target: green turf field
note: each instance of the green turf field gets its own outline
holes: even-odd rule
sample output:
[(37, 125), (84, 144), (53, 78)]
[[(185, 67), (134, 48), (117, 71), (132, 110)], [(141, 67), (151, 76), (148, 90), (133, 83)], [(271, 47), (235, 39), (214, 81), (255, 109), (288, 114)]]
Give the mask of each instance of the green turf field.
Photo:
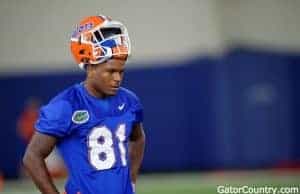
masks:
[[(259, 186), (273, 186), (275, 187), (284, 186), (288, 187), (293, 186), (299, 187), (300, 192), (300, 172), (285, 172), (263, 171), (252, 171), (250, 172), (225, 172), (203, 173), (193, 173), (151, 174), (141, 175), (137, 187), (137, 193), (140, 194), (207, 194), (213, 194), (217, 193), (217, 185), (238, 186), (245, 186), (243, 185), (252, 186), (254, 185)], [(27, 180), (21, 181), (9, 181), (5, 183), (4, 191), (3, 194), (36, 194), (38, 193), (31, 182)], [(62, 188), (64, 180), (59, 180), (55, 182), (61, 188)]]

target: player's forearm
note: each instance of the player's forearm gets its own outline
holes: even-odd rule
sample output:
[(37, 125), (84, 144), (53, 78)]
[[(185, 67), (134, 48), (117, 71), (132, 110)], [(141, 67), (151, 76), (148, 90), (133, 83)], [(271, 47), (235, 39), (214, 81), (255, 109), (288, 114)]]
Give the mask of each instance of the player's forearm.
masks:
[(39, 189), (41, 193), (46, 194), (59, 194), (59, 193), (52, 180), (51, 179), (45, 163), (44, 158), (41, 157), (34, 154), (29, 151), (27, 151), (23, 159), (23, 164), (32, 178), (34, 182)]
[(130, 151), (131, 169), (131, 179), (133, 183), (136, 183), (137, 178), (139, 170), (140, 167), (143, 159), (145, 143), (145, 137), (144, 135), (135, 141), (130, 142)]

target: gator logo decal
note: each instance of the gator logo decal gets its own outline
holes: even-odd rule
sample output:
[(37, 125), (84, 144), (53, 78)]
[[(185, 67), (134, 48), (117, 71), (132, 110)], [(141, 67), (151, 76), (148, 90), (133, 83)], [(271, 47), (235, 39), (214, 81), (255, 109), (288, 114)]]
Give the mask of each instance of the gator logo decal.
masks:
[(89, 119), (89, 114), (87, 110), (78, 110), (74, 112), (72, 117), (72, 121), (77, 124), (82, 124), (88, 121)]

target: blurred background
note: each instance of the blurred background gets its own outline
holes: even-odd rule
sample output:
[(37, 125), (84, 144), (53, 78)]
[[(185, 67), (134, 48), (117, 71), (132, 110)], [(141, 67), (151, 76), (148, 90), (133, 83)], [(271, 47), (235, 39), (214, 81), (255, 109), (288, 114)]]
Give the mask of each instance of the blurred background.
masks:
[[(0, 0), (0, 85), (1, 89), (0, 102), (1, 111), (0, 150), (0, 185), (3, 193), (38, 193), (23, 171), (21, 165), (22, 156), (33, 131), (33, 125), (38, 115), (39, 107), (47, 102), (61, 90), (83, 80), (85, 75), (74, 62), (69, 49), (69, 40), (76, 23), (86, 16), (100, 14), (109, 16), (126, 24), (132, 42), (133, 54), (128, 63), (123, 86), (131, 89), (141, 98), (145, 112), (145, 126), (147, 142), (141, 177), (138, 186), (138, 193), (178, 193), (216, 193), (216, 186), (224, 184), (245, 185), (299, 185), (300, 181), (300, 102), (300, 37), (300, 0), (253, 0), (249, 1), (235, 0), (125, 0), (121, 1), (111, 0), (103, 1), (60, 0), (45, 1), (29, 0), (25, 1), (11, 0)], [(65, 177), (65, 171), (59, 158), (55, 152), (47, 161), (53, 177)], [(58, 178), (58, 184), (61, 189), (65, 179)]]

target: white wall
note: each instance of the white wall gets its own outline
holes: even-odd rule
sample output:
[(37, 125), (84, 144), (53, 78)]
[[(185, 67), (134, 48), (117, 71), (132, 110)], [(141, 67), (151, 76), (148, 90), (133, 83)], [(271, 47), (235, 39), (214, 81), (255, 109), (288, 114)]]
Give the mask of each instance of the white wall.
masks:
[(220, 16), (220, 21), (223, 37), (227, 44), (232, 45), (232, 44), (241, 43), (252, 46), (275, 49), (279, 50), (295, 52), (300, 52), (300, 21), (299, 23), (300, 15), (300, 1), (296, 0), (223, 0), (218, 4)]
[(83, 17), (100, 14), (108, 15), (116, 19), (119, 19), (127, 25), (133, 45), (133, 56), (131, 60), (136, 62), (149, 60), (153, 61), (170, 60), (179, 60), (185, 57), (202, 54), (213, 53), (219, 50), (222, 46), (222, 40), (217, 19), (216, 4), (216, 0), (141, 0), (108, 0), (104, 1), (94, 0), (85, 1), (79, 0), (54, 0), (48, 1), (28, 0), (24, 1), (16, 0), (0, 0), (0, 23), (1, 27), (0, 36), (0, 71), (5, 72), (44, 69), (56, 69), (74, 68), (74, 63), (69, 51), (69, 42), (70, 34), (74, 27)]
[(139, 67), (139, 62), (152, 61), (154, 66), (159, 64), (154, 61), (175, 60), (184, 60), (190, 56), (199, 55), (215, 54), (220, 52), (227, 46), (234, 45), (238, 43), (288, 51), (290, 50), (300, 52), (300, 25), (299, 21), (300, 15), (300, 1), (294, 0), (191, 0), (102, 0), (90, 0), (86, 1), (80, 0), (28, 0), (24, 1), (18, 0), (0, 0), (0, 73), (11, 72), (18, 72), (39, 70), (62, 69), (77, 70), (69, 51), (69, 38), (74, 26), (85, 16), (100, 14), (108, 15), (125, 23), (128, 27), (133, 45), (133, 55), (130, 60), (135, 63), (131, 66)]

